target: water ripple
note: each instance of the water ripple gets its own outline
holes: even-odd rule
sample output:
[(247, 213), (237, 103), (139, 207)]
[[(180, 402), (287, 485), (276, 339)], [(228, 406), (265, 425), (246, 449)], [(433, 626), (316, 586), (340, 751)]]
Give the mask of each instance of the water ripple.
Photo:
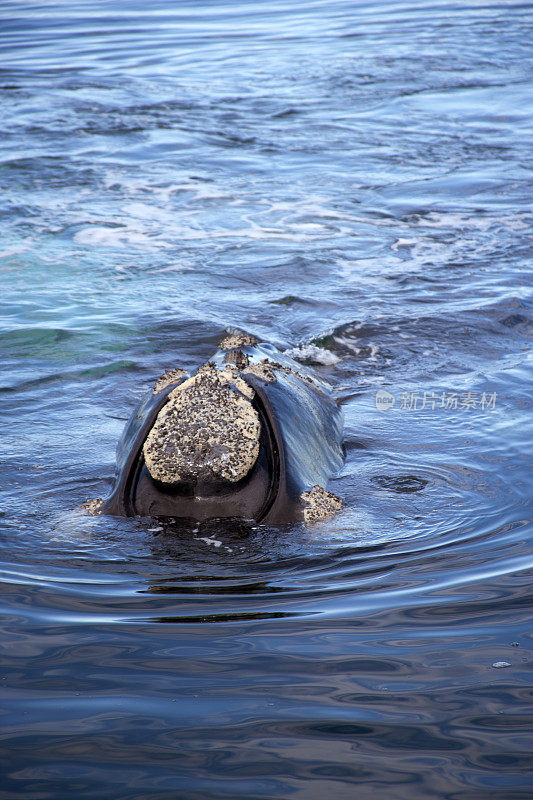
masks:
[[(533, 789), (526, 772), (530, 718), (531, 356), (533, 308), (528, 256), (531, 196), (528, 160), (530, 25), (523, 3), (425, 3), (312, 0), (308, 3), (192, 2), (46, 4), (5, 0), (1, 10), (0, 124), (2, 307), (0, 314), (1, 392), (4, 405), (1, 468), (3, 748), (8, 757), (0, 797), (113, 800), (200, 800), (298, 798), (445, 800), (529, 800)], [(324, 523), (273, 528), (232, 523), (190, 527), (153, 520), (87, 517), (80, 504), (109, 491), (116, 443), (137, 398), (169, 367), (193, 368), (210, 357), (221, 337), (231, 328), (246, 329), (310, 365), (332, 383), (345, 412), (346, 465), (330, 487), (346, 501), (343, 514)], [(388, 393), (389, 410), (378, 407), (377, 393)]]

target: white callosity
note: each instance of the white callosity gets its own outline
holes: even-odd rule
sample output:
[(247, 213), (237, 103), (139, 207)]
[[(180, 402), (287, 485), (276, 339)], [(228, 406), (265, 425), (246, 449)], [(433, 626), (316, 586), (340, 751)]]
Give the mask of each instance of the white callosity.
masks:
[(306, 491), (301, 494), (301, 499), (304, 505), (303, 514), (305, 522), (313, 522), (322, 520), (330, 517), (342, 509), (343, 503), (341, 499), (316, 484), (311, 490)]
[(188, 374), (185, 370), (178, 368), (174, 369), (168, 370), (156, 381), (153, 391), (154, 395), (159, 393), (169, 385), (180, 381)]
[(96, 516), (102, 513), (101, 511), (104, 501), (100, 498), (92, 500), (88, 500), (82, 504), (82, 508), (87, 514), (92, 516)]
[(237, 368), (232, 365), (218, 371), (213, 363), (208, 363), (193, 377), (187, 380), (170, 392), (168, 402), (159, 413), (143, 447), (145, 462), (152, 478), (166, 484), (201, 479), (223, 479), (234, 483), (245, 477), (256, 462), (259, 452), (260, 423), (258, 415), (250, 402), (254, 394), (250, 386), (239, 377)]
[(267, 384), (276, 381), (276, 376), (266, 358), (263, 362), (251, 364), (243, 370), (243, 374), (253, 374), (263, 379)]
[(243, 347), (257, 345), (259, 340), (255, 336), (239, 332), (231, 334), (226, 337), (220, 342), (219, 347), (222, 350), (230, 350)]

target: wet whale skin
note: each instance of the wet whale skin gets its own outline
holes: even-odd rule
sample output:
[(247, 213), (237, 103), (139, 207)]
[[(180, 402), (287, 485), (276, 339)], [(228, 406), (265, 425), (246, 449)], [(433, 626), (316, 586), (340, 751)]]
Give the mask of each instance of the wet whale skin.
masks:
[[(165, 485), (151, 477), (144, 460), (143, 446), (161, 411), (169, 401), (170, 394), (186, 380), (185, 376), (155, 393), (151, 390), (142, 398), (126, 426), (117, 448), (116, 476), (112, 492), (102, 505), (101, 513), (129, 516), (139, 515), (203, 521), (216, 518), (239, 518), (272, 523), (286, 522), (304, 517), (302, 495), (314, 487), (326, 487), (331, 476), (341, 468), (343, 463), (342, 430), (342, 411), (332, 396), (329, 385), (310, 370), (269, 345), (261, 344), (238, 348), (248, 364), (238, 375), (253, 391), (252, 404), (259, 417), (261, 430), (257, 460), (247, 475), (235, 483), (217, 479), (191, 481)], [(211, 360), (217, 370), (227, 368), (228, 351), (218, 350)], [(266, 367), (268, 378), (262, 374), (262, 366)]]

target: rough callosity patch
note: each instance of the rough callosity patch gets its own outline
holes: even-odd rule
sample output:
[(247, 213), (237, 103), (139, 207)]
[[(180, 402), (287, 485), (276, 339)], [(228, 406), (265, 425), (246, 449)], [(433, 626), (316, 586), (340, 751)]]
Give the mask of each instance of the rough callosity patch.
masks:
[(145, 461), (152, 478), (167, 484), (198, 479), (225, 479), (231, 482), (236, 482), (246, 476), (256, 461), (259, 451), (260, 424), (258, 415), (250, 401), (255, 393), (239, 376), (237, 368), (231, 364), (219, 372), (213, 363), (207, 362), (195, 376), (185, 381), (170, 393), (168, 402), (159, 413), (143, 447)]
[(246, 368), (249, 364), (250, 360), (248, 356), (239, 349), (233, 349), (225, 353), (224, 360), (226, 364), (234, 364), (238, 370), (242, 370)]
[(154, 395), (159, 393), (169, 385), (183, 379), (188, 373), (182, 369), (177, 368), (175, 369), (167, 370), (163, 375), (159, 377), (155, 384), (153, 391)]
[(102, 513), (101, 511), (104, 501), (100, 498), (92, 500), (88, 500), (82, 504), (82, 508), (87, 514), (92, 515), (98, 515)]
[(230, 350), (240, 348), (246, 346), (256, 346), (260, 341), (252, 335), (241, 333), (235, 333), (237, 334), (232, 334), (224, 338), (219, 345), (220, 349), (225, 350)]
[(235, 365), (231, 364), (226, 365), (223, 370), (217, 371), (214, 362), (208, 362), (199, 369), (198, 374), (206, 374), (211, 375), (216, 374), (223, 383), (230, 383), (240, 392), (251, 400), (254, 396), (254, 390), (240, 377), (239, 370)]
[(271, 367), (268, 361), (266, 359), (262, 362), (253, 364), (244, 369), (244, 375), (250, 373), (259, 377), (263, 379), (265, 382), (270, 383), (276, 381), (276, 376)]
[(316, 484), (312, 489), (301, 494), (301, 498), (304, 504), (304, 509), (303, 514), (305, 522), (312, 522), (322, 520), (330, 517), (342, 509), (343, 503), (341, 499)]

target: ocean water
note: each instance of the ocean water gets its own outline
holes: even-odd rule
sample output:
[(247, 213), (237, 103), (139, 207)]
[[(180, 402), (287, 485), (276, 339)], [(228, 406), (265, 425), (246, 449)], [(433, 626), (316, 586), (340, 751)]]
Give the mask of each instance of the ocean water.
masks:
[[(532, 441), (531, 100), (532, 9), (525, 3), (492, 1), (324, 0), (260, 2), (213, 0), (36, 3), (5, 0), (0, 9), (0, 191), (2, 295), (0, 323), (2, 611), (2, 800), (426, 800), (525, 800), (532, 797), (531, 598)], [(140, 394), (167, 368), (191, 368), (208, 359), (226, 330), (247, 330), (293, 355), (331, 382), (345, 413), (346, 464), (329, 487), (347, 502), (343, 513), (324, 523), (273, 528), (232, 523), (177, 530), (155, 520), (86, 516), (80, 504), (110, 491), (117, 439)]]

